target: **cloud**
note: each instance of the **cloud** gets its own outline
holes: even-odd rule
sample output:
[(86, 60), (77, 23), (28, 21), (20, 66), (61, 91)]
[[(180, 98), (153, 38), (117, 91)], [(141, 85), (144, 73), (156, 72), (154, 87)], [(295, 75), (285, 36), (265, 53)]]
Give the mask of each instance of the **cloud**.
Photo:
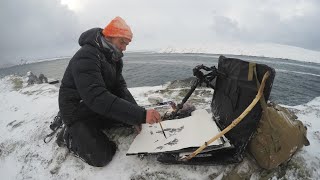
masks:
[(76, 14), (89, 26), (97, 26), (104, 27), (109, 20), (118, 15), (123, 16), (133, 28), (134, 32), (134, 41), (132, 45), (129, 49), (139, 49), (157, 48), (165, 46), (184, 44), (196, 44), (206, 43), (214, 41), (241, 41), (278, 43), (307, 48), (316, 50), (320, 50), (320, 36), (318, 32), (320, 21), (319, 17), (320, 8), (318, 0), (285, 0), (281, 1), (273, 0), (241, 0), (237, 1), (231, 0), (219, 1), (219, 0), (183, 1), (172, 0), (152, 1), (147, 0), (133, 1), (79, 0), (78, 2), (83, 4), (84, 8)]
[(301, 47), (320, 51), (320, 35), (318, 31), (320, 24), (320, 2), (316, 0), (284, 0), (280, 1), (274, 0), (241, 0), (237, 1), (231, 0), (222, 1), (218, 0), (185, 1), (171, 0), (152, 1), (148, 0), (130, 1), (121, 0), (117, 1), (111, 0), (63, 0), (70, 5), (69, 8), (61, 5), (59, 0), (5, 0), (0, 3), (1, 13), (1, 43), (0, 47), (1, 59), (14, 59), (42, 57), (49, 57), (65, 55), (71, 55), (78, 48), (77, 41), (81, 32), (93, 27), (105, 27), (108, 22), (117, 15), (123, 17), (132, 28), (134, 35), (133, 40), (127, 50), (134, 50), (161, 49), (170, 46), (178, 47), (186, 45), (198, 47), (198, 45), (221, 41), (272, 43), (277, 43)]
[(211, 29), (214, 33), (218, 34), (220, 39), (230, 39), (240, 41), (269, 42), (296, 46), (316, 50), (320, 50), (320, 35), (318, 32), (320, 25), (320, 19), (318, 18), (320, 10), (319, 2), (314, 0), (302, 1), (304, 0), (291, 0), (277, 1), (273, 0), (259, 1), (238, 1), (236, 2), (228, 0), (223, 2), (222, 8), (217, 9), (214, 14), (212, 22), (213, 25)]
[(1, 3), (0, 19), (1, 25), (1, 30), (0, 37), (1, 41), (0, 48), (0, 58), (2, 62), (6, 61), (15, 63), (20, 61), (20, 59), (25, 59), (44, 58), (65, 55), (70, 55), (70, 51), (75, 47), (79, 33), (79, 23), (76, 16), (72, 12), (55, 0), (3, 0)]

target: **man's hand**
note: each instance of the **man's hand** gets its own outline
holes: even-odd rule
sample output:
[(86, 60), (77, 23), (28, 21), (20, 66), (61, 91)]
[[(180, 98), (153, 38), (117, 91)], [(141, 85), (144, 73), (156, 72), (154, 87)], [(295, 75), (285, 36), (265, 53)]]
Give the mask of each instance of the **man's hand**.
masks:
[(149, 109), (151, 110), (147, 110), (146, 119), (146, 123), (151, 124), (155, 123), (160, 122), (161, 119), (160, 116), (159, 112), (153, 109)]

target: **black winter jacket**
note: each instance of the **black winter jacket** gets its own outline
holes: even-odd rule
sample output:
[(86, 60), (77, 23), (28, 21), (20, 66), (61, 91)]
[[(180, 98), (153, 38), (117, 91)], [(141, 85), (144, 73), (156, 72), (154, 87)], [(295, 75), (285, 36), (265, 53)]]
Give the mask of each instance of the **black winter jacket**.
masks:
[(65, 124), (70, 125), (77, 121), (94, 119), (98, 118), (107, 121), (113, 121), (125, 123), (131, 125), (137, 125), (145, 122), (146, 114), (146, 110), (143, 108), (138, 106), (127, 88), (126, 83), (122, 75), (122, 69), (123, 65), (122, 58), (116, 61), (112, 59), (112, 49), (104, 48), (101, 41), (102, 29), (98, 28), (94, 28), (87, 31), (82, 34), (79, 39), (79, 44), (81, 47), (78, 51), (72, 58), (69, 63), (64, 74), (59, 92), (59, 106), (62, 117)]

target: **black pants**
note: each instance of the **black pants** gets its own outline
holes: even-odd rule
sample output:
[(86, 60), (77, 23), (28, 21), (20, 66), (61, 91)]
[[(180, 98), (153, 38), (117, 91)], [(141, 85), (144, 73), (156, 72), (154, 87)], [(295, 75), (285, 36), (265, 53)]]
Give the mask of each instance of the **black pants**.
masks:
[[(76, 122), (70, 126), (67, 126), (64, 133), (64, 139), (69, 150), (71, 150), (75, 155), (79, 157), (90, 165), (100, 167), (107, 165), (112, 159), (116, 151), (116, 144), (112, 141), (110, 141), (108, 137), (102, 132), (102, 129), (109, 128), (104, 124), (102, 120), (92, 120), (90, 121), (82, 121)], [(109, 126), (111, 125), (106, 125)]]

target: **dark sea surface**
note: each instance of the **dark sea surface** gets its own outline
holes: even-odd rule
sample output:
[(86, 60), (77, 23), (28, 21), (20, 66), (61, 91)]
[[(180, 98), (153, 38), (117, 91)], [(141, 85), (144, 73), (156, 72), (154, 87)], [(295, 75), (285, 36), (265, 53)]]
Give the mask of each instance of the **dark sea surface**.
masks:
[[(207, 66), (217, 66), (219, 56), (212, 54), (176, 54), (172, 53), (168, 54), (164, 53), (126, 53), (124, 59), (124, 65), (123, 74), (129, 87), (151, 86), (160, 85), (170, 81), (187, 78), (192, 76), (192, 69), (197, 65), (203, 64)], [(315, 98), (320, 96), (320, 64), (303, 62), (284, 59), (260, 57), (256, 57), (227, 55), (227, 57), (233, 57), (249, 61), (253, 61), (259, 63), (263, 63), (276, 69), (276, 75), (270, 99), (280, 104), (293, 105), (303, 104)], [(11, 67), (10, 68), (0, 69), (0, 78), (11, 74), (24, 75), (29, 71), (31, 71), (38, 76), (41, 73), (50, 78), (61, 80), (66, 67), (70, 59), (62, 59), (22, 65)]]

